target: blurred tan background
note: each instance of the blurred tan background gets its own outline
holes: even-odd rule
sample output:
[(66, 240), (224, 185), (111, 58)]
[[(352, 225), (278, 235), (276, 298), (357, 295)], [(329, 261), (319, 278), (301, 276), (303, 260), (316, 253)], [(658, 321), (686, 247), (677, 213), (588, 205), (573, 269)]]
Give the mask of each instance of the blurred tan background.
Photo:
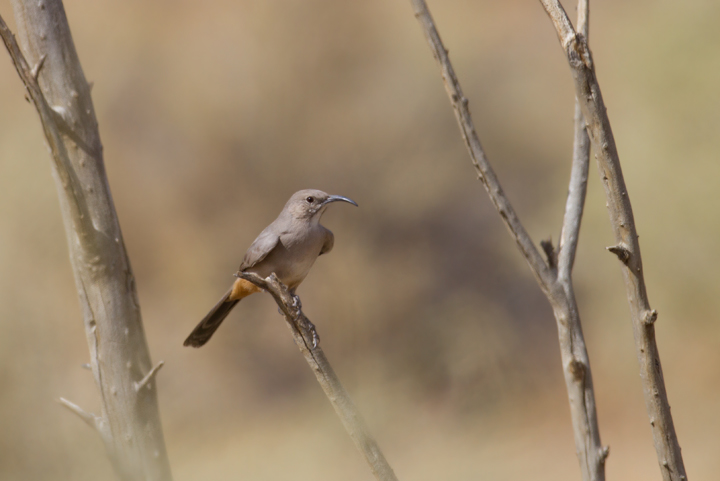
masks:
[[(109, 178), (136, 278), (152, 357), (167, 363), (158, 376), (159, 400), (175, 480), (368, 480), (372, 477), (313, 379), (269, 296), (254, 296), (241, 304), (206, 348), (182, 348), (184, 338), (227, 288), (247, 246), (297, 189), (311, 187), (352, 197), (361, 207), (333, 206), (323, 221), (337, 235), (334, 253), (319, 260), (300, 290), (305, 310), (318, 327), (325, 350), (402, 480), (578, 480), (579, 476), (552, 312), (474, 175), (435, 64), (407, 1), (214, 1), (67, 0), (66, 8), (86, 77), (91, 80)], [(711, 1), (661, 2), (614, 0), (591, 5), (591, 45), (636, 214), (651, 302), (660, 313), (657, 333), (671, 404), (690, 480), (716, 480), (720, 465), (719, 253), (720, 228), (717, 153), (720, 146), (720, 4)], [(3, 48), (0, 69), (0, 480), (86, 480), (113, 479), (99, 437), (55, 402), (60, 395), (94, 411), (100, 403), (90, 373), (80, 368), (88, 356), (49, 160), (37, 117)], [(570, 75), (552, 27), (538, 1), (430, 1), (430, 5), (470, 103), (482, 142), (510, 198), (535, 241), (559, 234), (571, 154), (573, 95)], [(616, 258), (603, 250), (613, 240), (594, 164), (574, 277), (595, 381), (602, 440), (611, 447), (607, 480), (656, 480), (659, 474), (643, 400), (624, 290)], [(0, 0), (0, 13), (14, 27), (9, 0)]]

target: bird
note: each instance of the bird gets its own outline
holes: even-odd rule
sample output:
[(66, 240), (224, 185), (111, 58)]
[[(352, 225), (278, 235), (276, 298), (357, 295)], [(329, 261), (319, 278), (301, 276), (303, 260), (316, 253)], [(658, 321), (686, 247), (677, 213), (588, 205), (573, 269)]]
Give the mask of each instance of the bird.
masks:
[[(359, 206), (355, 201), (343, 196), (331, 195), (317, 189), (305, 189), (294, 193), (287, 202), (277, 218), (261, 232), (248, 249), (238, 270), (258, 274), (264, 278), (274, 273), (282, 283), (286, 285), (294, 297), (296, 290), (308, 274), (318, 256), (329, 253), (334, 245), (334, 234), (319, 223), (329, 203), (340, 201)], [(243, 298), (262, 290), (258, 287), (245, 279), (237, 278), (227, 292), (194, 329), (184, 342), (184, 346), (200, 347), (206, 344), (230, 312)]]

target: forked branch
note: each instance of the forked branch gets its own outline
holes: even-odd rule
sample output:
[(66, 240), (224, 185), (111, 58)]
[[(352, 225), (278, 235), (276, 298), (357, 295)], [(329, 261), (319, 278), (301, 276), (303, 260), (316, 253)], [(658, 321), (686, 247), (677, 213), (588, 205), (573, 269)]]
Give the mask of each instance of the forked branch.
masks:
[(582, 31), (576, 32), (558, 0), (540, 0), (553, 23), (573, 74), (576, 93), (587, 125), (587, 129), (595, 151), (604, 188), (616, 245), (610, 249), (620, 260), (630, 307), (637, 354), (639, 361), (647, 412), (650, 417), (655, 446), (663, 478), (667, 481), (683, 481), (687, 479), (683, 461), (669, 406), (654, 330), (654, 321), (657, 315), (650, 307), (645, 284), (639, 243), (632, 208), (625, 184), (614, 138), (595, 72), (594, 65), (586, 37)]
[[(576, 449), (584, 481), (604, 481), (604, 463), (609, 450), (601, 446), (589, 360), (582, 332), (577, 305), (572, 287), (571, 274), (578, 238), (586, 190), (589, 151), (587, 142), (582, 135), (584, 125), (581, 118), (576, 114), (576, 136), (570, 185), (559, 250), (555, 252), (550, 241), (542, 244), (548, 258), (547, 265), (519, 220), (503, 191), (485, 155), (474, 127), (468, 106), (468, 101), (463, 94), (448, 55), (424, 0), (412, 0), (412, 5), (433, 53), (441, 68), (443, 81), (474, 166), (492, 201), (528, 263), (553, 309), (557, 324), (560, 348), (575, 437)], [(581, 2), (579, 15), (587, 20), (587, 2)]]

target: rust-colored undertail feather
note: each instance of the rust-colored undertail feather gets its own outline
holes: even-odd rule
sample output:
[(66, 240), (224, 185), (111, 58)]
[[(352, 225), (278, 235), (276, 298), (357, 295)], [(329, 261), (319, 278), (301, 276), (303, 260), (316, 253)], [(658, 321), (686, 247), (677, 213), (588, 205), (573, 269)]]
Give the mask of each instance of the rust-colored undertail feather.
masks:
[(231, 288), (216, 305), (212, 309), (195, 328), (184, 342), (183, 346), (190, 346), (198, 348), (204, 345), (214, 333), (236, 304), (240, 302), (240, 299), (231, 300), (230, 297), (233, 291)]

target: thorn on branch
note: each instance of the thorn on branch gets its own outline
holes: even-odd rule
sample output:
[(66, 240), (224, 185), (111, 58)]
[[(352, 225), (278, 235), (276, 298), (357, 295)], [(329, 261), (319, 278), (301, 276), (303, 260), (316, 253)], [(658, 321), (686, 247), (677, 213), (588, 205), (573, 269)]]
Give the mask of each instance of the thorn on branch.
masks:
[(551, 238), (548, 239), (540, 241), (540, 244), (545, 254), (547, 259), (548, 265), (551, 269), (557, 268), (557, 253), (554, 248), (552, 242)]
[(600, 453), (600, 458), (599, 460), (601, 464), (604, 464), (609, 454), (610, 450), (609, 444), (601, 448)]
[(616, 255), (623, 264), (627, 265), (631, 254), (628, 248), (621, 243), (615, 246), (605, 247), (608, 251)]
[(141, 381), (134, 383), (134, 388), (137, 393), (144, 387), (148, 385), (151, 380), (155, 377), (157, 373), (164, 365), (164, 361), (160, 361), (157, 365), (153, 367)]
[(58, 121), (59, 125), (68, 124), (70, 119), (68, 110), (65, 107), (57, 105), (59, 106), (51, 106), (52, 111), (56, 117), (55, 120)]
[(40, 72), (43, 66), (47, 56), (46, 54), (43, 54), (40, 58), (37, 64), (32, 68), (31, 73), (32, 76), (36, 83), (37, 83)]
[(90, 364), (88, 363), (85, 363), (81, 364), (81, 366), (83, 369), (90, 370), (92, 369)]
[(654, 323), (657, 319), (658, 314), (656, 310), (652, 309), (653, 310), (648, 310), (644, 312), (643, 320), (645, 325), (648, 326), (653, 325)]
[(77, 405), (63, 398), (59, 398), (58, 402), (72, 412), (77, 415), (87, 424), (95, 429), (98, 429), (98, 418), (96, 415), (87, 412)]

